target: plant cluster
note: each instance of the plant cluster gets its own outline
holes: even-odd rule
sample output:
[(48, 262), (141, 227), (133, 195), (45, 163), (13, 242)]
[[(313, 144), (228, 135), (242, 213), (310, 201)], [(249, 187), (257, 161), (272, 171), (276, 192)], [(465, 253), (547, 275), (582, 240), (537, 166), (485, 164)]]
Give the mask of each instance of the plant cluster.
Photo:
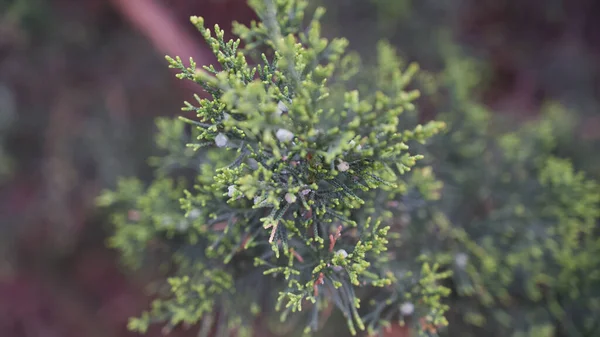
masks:
[[(439, 200), (420, 206), (410, 213), (413, 231), (404, 233), (415, 245), (431, 249), (436, 261), (449, 261), (452, 265), (452, 283), (453, 295), (447, 302), (450, 307), (448, 335), (478, 336), (483, 334), (497, 336), (591, 336), (598, 333), (597, 308), (600, 298), (600, 280), (597, 273), (599, 259), (600, 187), (593, 172), (586, 172), (573, 164), (581, 161), (566, 155), (573, 139), (578, 139), (575, 117), (557, 103), (547, 103), (539, 119), (518, 126), (495, 115), (471, 97), (479, 81), (479, 65), (461, 55), (455, 47), (447, 47), (445, 72), (437, 75), (425, 74), (421, 81), (436, 109), (448, 109), (436, 117), (449, 125), (441, 139), (424, 149), (426, 164), (430, 164), (444, 187)], [(433, 231), (422, 231), (429, 226)], [(583, 149), (586, 144), (579, 138)]]
[[(448, 122), (451, 136), (430, 155), (441, 161), (436, 172), (445, 185), (443, 203), (431, 206), (444, 213), (452, 242), (448, 249), (456, 254), (454, 271), (455, 291), (459, 297), (452, 307), (467, 324), (480, 327), (479, 333), (501, 336), (593, 336), (600, 330), (596, 324), (600, 296), (599, 259), (600, 186), (591, 173), (577, 169), (570, 158), (561, 156), (561, 139), (577, 139), (577, 132), (571, 116), (557, 103), (547, 103), (539, 119), (517, 127), (501, 128), (499, 119), (468, 97), (469, 90), (464, 81), (452, 85), (456, 88), (464, 88), (464, 94), (454, 92), (455, 105), (462, 113), (451, 113), (439, 118)], [(449, 66), (467, 73), (455, 58)]]
[[(444, 70), (438, 74), (420, 72), (419, 86), (427, 93), (423, 106), (438, 113), (436, 118), (448, 124), (447, 132), (426, 148), (419, 150), (444, 186), (441, 200), (415, 209), (410, 216), (412, 224), (402, 234), (413, 243), (415, 251), (436, 250), (437, 259), (451, 261), (453, 265), (452, 296), (447, 302), (450, 306), (448, 335), (537, 336), (551, 335), (574, 336), (596, 335), (599, 330), (595, 324), (599, 291), (597, 277), (592, 271), (596, 269), (597, 230), (600, 194), (597, 180), (600, 176), (597, 156), (598, 140), (584, 138), (579, 131), (585, 112), (568, 110), (560, 103), (549, 101), (542, 107), (540, 117), (520, 126), (476, 102), (488, 64), (467, 58), (450, 36), (456, 29), (451, 20), (455, 15), (445, 11), (445, 20), (434, 14), (441, 7), (421, 2), (412, 2), (403, 13), (392, 14), (399, 3), (384, 0), (377, 2), (379, 12), (402, 28), (389, 31), (378, 16), (377, 25), (385, 36), (394, 35), (410, 48), (402, 50)], [(368, 69), (361, 81), (367, 86), (372, 85)], [(415, 115), (404, 115), (403, 123), (417, 120)], [(336, 19), (329, 19), (330, 27), (336, 27)], [(419, 46), (413, 46), (410, 41), (418, 41)], [(424, 35), (436, 37), (426, 40)], [(431, 231), (422, 231), (426, 225)]]
[[(137, 179), (122, 179), (116, 190), (103, 193), (100, 204), (111, 207), (116, 231), (109, 244), (119, 250), (130, 267), (158, 266), (159, 278), (151, 287), (158, 297), (150, 310), (130, 321), (130, 328), (144, 333), (152, 323), (165, 323), (165, 332), (177, 326), (200, 324), (200, 336), (250, 335), (257, 324), (279, 335), (301, 330), (307, 335), (326, 330), (325, 321), (343, 319), (352, 335), (362, 330), (372, 335), (395, 323), (408, 324), (421, 334), (516, 336), (593, 336), (600, 302), (598, 224), (600, 220), (600, 190), (593, 173), (582, 170), (581, 157), (573, 158), (565, 140), (576, 137), (574, 122), (559, 104), (548, 104), (540, 119), (519, 127), (506, 123), (472, 99), (481, 73), (476, 64), (460, 55), (451, 44), (443, 45), (444, 72), (428, 73), (400, 59), (388, 43), (378, 43), (375, 66), (365, 66), (355, 53), (346, 53), (347, 40), (321, 38), (320, 19), (325, 12), (320, 8), (306, 21), (307, 2), (301, 0), (249, 1), (261, 20), (249, 27), (233, 24), (239, 40), (225, 41), (220, 27), (205, 28), (201, 17), (191, 19), (215, 54), (220, 65), (197, 67), (193, 60), (166, 57), (171, 67), (179, 70), (178, 78), (197, 82), (208, 95), (184, 106), (189, 115), (175, 120), (159, 118), (156, 142), (164, 154), (149, 160), (157, 175), (148, 186)], [(416, 87), (427, 94), (426, 106), (438, 112), (437, 121), (421, 124)]]
[(147, 187), (136, 179), (123, 179), (115, 192), (105, 192), (100, 199), (101, 205), (119, 207), (112, 218), (117, 230), (110, 242), (132, 267), (157, 262), (170, 276), (154, 287), (159, 297), (149, 311), (130, 321), (130, 328), (143, 332), (153, 322), (166, 322), (166, 331), (182, 324), (191, 325), (201, 321), (201, 333), (227, 337), (234, 331), (241, 336), (247, 335), (255, 315), (278, 311), (283, 328), (303, 326), (305, 335), (317, 331), (336, 307), (352, 334), (364, 329), (373, 334), (393, 322), (409, 317), (428, 334), (446, 324), (444, 314), (447, 308), (439, 300), (449, 292), (439, 281), (450, 275), (425, 256), (399, 262), (394, 254), (401, 246), (402, 224), (397, 221), (400, 201), (409, 191), (418, 193), (410, 198), (437, 199), (439, 186), (428, 168), (422, 167), (407, 175), (423, 157), (409, 148), (425, 142), (443, 129), (444, 124), (436, 121), (408, 128), (399, 123), (399, 116), (414, 109), (413, 102), (420, 93), (408, 87), (418, 68), (414, 63), (403, 68), (390, 46), (381, 43), (377, 85), (364, 93), (352, 87), (352, 78), (358, 73), (359, 61), (355, 53), (346, 54), (347, 40), (339, 38), (329, 40), (321, 36), (319, 21), (325, 11), (318, 7), (306, 25), (307, 0), (249, 1), (260, 19), (249, 27), (233, 24), (238, 40), (224, 41), (224, 32), (216, 25), (213, 31), (204, 27), (202, 17), (190, 18), (217, 57), (219, 65), (198, 67), (192, 58), (187, 66), (180, 58), (166, 57), (171, 67), (179, 70), (178, 78), (198, 83), (210, 97), (186, 103), (183, 109), (193, 115), (175, 120), (159, 119), (157, 145), (167, 153), (150, 161), (156, 168), (157, 178)]

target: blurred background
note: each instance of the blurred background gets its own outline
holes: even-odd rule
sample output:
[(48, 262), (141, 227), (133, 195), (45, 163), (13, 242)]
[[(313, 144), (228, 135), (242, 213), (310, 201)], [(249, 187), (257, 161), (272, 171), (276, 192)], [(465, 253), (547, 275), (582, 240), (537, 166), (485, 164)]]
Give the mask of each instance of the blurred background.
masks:
[[(152, 179), (145, 159), (153, 153), (154, 117), (178, 115), (181, 104), (198, 89), (175, 79), (164, 60), (164, 54), (194, 57), (199, 65), (211, 63), (215, 60), (187, 18), (192, 15), (205, 16), (208, 26), (218, 23), (228, 32), (232, 21), (250, 22), (254, 15), (243, 0), (0, 0), (0, 337), (134, 336), (125, 329), (127, 319), (143, 310), (149, 302), (143, 291), (144, 275), (131, 275), (123, 270), (115, 253), (104, 247), (111, 228), (105, 216), (95, 209), (95, 199), (101, 189), (113, 187), (118, 176), (135, 176)], [(546, 100), (559, 101), (575, 113), (581, 138), (600, 140), (600, 0), (314, 0), (329, 9), (323, 28), (326, 36), (346, 36), (352, 48), (368, 60), (377, 41), (383, 37), (393, 43), (406, 58), (431, 71), (440, 71), (442, 50), (433, 35), (443, 31), (461, 48), (461, 52), (482, 62), (485, 72), (475, 98), (495, 112), (525, 121), (535, 117)]]

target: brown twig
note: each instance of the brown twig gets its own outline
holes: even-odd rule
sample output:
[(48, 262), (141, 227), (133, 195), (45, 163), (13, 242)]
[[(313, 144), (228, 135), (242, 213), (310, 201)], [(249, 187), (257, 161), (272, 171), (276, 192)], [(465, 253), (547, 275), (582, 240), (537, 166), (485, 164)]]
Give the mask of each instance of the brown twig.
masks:
[(340, 238), (341, 234), (342, 227), (340, 224), (337, 228), (337, 231), (335, 235), (331, 234), (329, 236), (330, 241), (329, 252), (333, 252), (334, 247), (337, 240)]
[(324, 275), (321, 271), (321, 273), (319, 273), (319, 277), (318, 278), (315, 282), (313, 286), (314, 293), (314, 297), (317, 297), (319, 292), (318, 291), (318, 287), (319, 285), (324, 283)]
[[(111, 0), (115, 9), (149, 40), (154, 46), (159, 53), (175, 56), (179, 56), (184, 60), (188, 60), (191, 56), (200, 65), (212, 63), (214, 56), (208, 49), (199, 47), (198, 41), (191, 36), (177, 21), (169, 9), (153, 0)], [(189, 89), (193, 91), (197, 91), (198, 87), (192, 82), (186, 81), (184, 85)]]
[(304, 261), (301, 255), (298, 253), (292, 248), (290, 250), (293, 255), (298, 261), (302, 263), (303, 261), (304, 263)]

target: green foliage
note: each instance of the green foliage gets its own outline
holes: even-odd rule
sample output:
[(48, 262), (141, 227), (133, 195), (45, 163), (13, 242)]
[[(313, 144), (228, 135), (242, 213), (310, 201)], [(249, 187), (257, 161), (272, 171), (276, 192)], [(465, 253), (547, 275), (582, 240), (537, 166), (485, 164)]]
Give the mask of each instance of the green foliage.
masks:
[[(187, 66), (180, 58), (167, 57), (170, 66), (179, 70), (178, 78), (196, 82), (209, 94), (182, 108), (191, 114), (178, 120), (158, 119), (157, 145), (165, 154), (149, 159), (157, 175), (147, 187), (136, 179), (123, 179), (115, 191), (106, 191), (98, 201), (111, 208), (116, 231), (109, 244), (120, 251), (129, 267), (158, 267), (161, 281), (152, 287), (159, 297), (148, 311), (130, 322), (131, 329), (143, 332), (153, 323), (166, 323), (166, 331), (178, 325), (200, 324), (200, 336), (249, 335), (256, 319), (274, 332), (302, 331), (309, 335), (322, 328), (334, 307), (330, 320), (342, 318), (352, 335), (362, 330), (374, 335), (394, 323), (409, 324), (422, 335), (435, 335), (440, 327), (452, 323), (441, 334), (467, 336), (595, 336), (600, 302), (598, 225), (600, 221), (600, 186), (585, 164), (586, 153), (574, 157), (574, 148), (594, 147), (578, 139), (572, 115), (558, 104), (548, 103), (539, 119), (519, 126), (498, 117), (475, 100), (483, 67), (467, 58), (446, 37), (435, 41), (444, 61), (442, 73), (428, 73), (398, 57), (389, 43), (378, 42), (374, 65), (364, 65), (355, 53), (346, 53), (347, 40), (321, 38), (319, 20), (324, 12), (320, 8), (308, 19), (306, 0), (250, 1), (261, 20), (247, 27), (234, 23), (234, 31), (241, 40), (224, 41), (221, 28), (205, 29), (202, 18), (191, 18), (220, 62), (199, 69), (192, 59)], [(420, 126), (416, 87), (427, 94), (425, 106), (438, 112), (437, 120)], [(280, 324), (269, 324), (272, 316), (279, 318)], [(444, 129), (432, 143), (427, 140)]]
[[(439, 113), (436, 118), (449, 124), (446, 133), (421, 152), (444, 187), (438, 202), (421, 203), (418, 207), (398, 206), (411, 211), (403, 216), (410, 225), (401, 233), (414, 247), (407, 252), (405, 244), (403, 254), (408, 258), (423, 250), (429, 250), (441, 261), (453, 261), (453, 295), (447, 302), (450, 306), (448, 336), (594, 336), (600, 332), (597, 325), (600, 288), (596, 274), (600, 191), (598, 187), (598, 140), (583, 139), (578, 129), (582, 111), (569, 111), (556, 102), (547, 102), (538, 119), (520, 126), (501, 117), (477, 102), (485, 75), (485, 63), (466, 58), (463, 51), (452, 42), (458, 7), (453, 1), (442, 4), (425, 1), (407, 1), (402, 13), (396, 11), (402, 1), (377, 0), (378, 17), (373, 29), (403, 46), (403, 51), (432, 67), (443, 69), (440, 74), (421, 73), (418, 81), (428, 100), (424, 105)], [(371, 69), (361, 80), (367, 87), (374, 82)], [(370, 47), (365, 39), (357, 41), (350, 36), (351, 41)], [(335, 27), (341, 21), (329, 18), (329, 25)], [(354, 2), (358, 7), (366, 2)], [(361, 35), (372, 36), (371, 31)]]
[(419, 68), (413, 64), (403, 67), (390, 46), (383, 43), (378, 51), (380, 59), (379, 81), (366, 92), (352, 87), (352, 78), (357, 72), (357, 55), (345, 53), (347, 40), (321, 38), (319, 20), (325, 11), (318, 7), (305, 27), (306, 0), (279, 0), (275, 2), (249, 1), (261, 20), (249, 27), (233, 24), (238, 40), (224, 41), (224, 32), (217, 25), (211, 32), (200, 17), (190, 18), (218, 59), (219, 65), (198, 67), (192, 58), (187, 66), (179, 57), (167, 57), (170, 67), (179, 70), (178, 78), (198, 83), (211, 98), (196, 97), (196, 103), (185, 102), (183, 110), (193, 114), (178, 121), (158, 120), (157, 146), (166, 152), (164, 157), (151, 158), (150, 164), (156, 167), (157, 178), (147, 187), (135, 179), (122, 180), (116, 191), (107, 191), (99, 199), (101, 205), (112, 207), (116, 231), (109, 244), (120, 251), (129, 266), (157, 265), (171, 276), (156, 289), (160, 297), (149, 310), (130, 322), (131, 329), (143, 332), (154, 322), (167, 322), (165, 329), (201, 321), (201, 332), (206, 333), (215, 325), (218, 337), (246, 333), (258, 312), (278, 311), (283, 325), (304, 325), (304, 334), (311, 335), (324, 323), (334, 305), (343, 316), (351, 333), (367, 329), (374, 334), (395, 320), (411, 316), (416, 327), (421, 316), (429, 331), (446, 324), (442, 299), (450, 291), (439, 283), (450, 275), (426, 257), (414, 257), (398, 266), (390, 247), (401, 247), (396, 204), (409, 189), (428, 199), (438, 198), (440, 186), (426, 167), (407, 175), (423, 157), (410, 149), (425, 142), (444, 128), (444, 123), (435, 122), (409, 127), (400, 123), (400, 116), (412, 110), (419, 93), (408, 86)]
[[(596, 180), (598, 168), (590, 165), (594, 158), (594, 142), (582, 140), (578, 134), (576, 115), (555, 102), (548, 102), (538, 119), (520, 126), (492, 113), (475, 99), (481, 81), (482, 65), (465, 56), (443, 33), (437, 47), (445, 63), (441, 74), (420, 72), (418, 84), (427, 95), (426, 106), (440, 113), (435, 117), (449, 126), (432, 144), (416, 150), (426, 155), (422, 165), (430, 165), (424, 171), (439, 180), (441, 197), (425, 203), (408, 193), (397, 206), (402, 212), (397, 216), (405, 225), (401, 233), (405, 244), (395, 252), (407, 260), (424, 253), (451, 267), (453, 296), (446, 301), (450, 308), (448, 336), (542, 336), (546, 335), (589, 336), (598, 334), (597, 307), (600, 296), (600, 284), (594, 271), (598, 268), (598, 225), (600, 218), (600, 190)], [(366, 69), (359, 81), (366, 89), (381, 80), (375, 67)], [(414, 125), (418, 119), (417, 113), (401, 115), (403, 125)], [(412, 169), (410, 180), (418, 180), (417, 169)]]
[[(558, 104), (547, 104), (539, 119), (518, 127), (505, 122), (468, 97), (478, 83), (473, 62), (459, 55), (456, 49), (448, 49), (446, 71), (434, 80), (440, 90), (435, 90), (431, 100), (452, 110), (437, 117), (448, 124), (448, 130), (440, 141), (427, 148), (426, 158), (435, 158), (434, 171), (444, 185), (440, 201), (414, 209), (412, 220), (423, 225), (433, 223), (443, 237), (435, 255), (442, 259), (454, 259), (453, 280), (456, 296), (450, 302), (452, 322), (448, 335), (477, 336), (481, 335), (504, 336), (590, 336), (598, 333), (597, 317), (600, 292), (598, 269), (600, 263), (598, 229), (600, 218), (600, 185), (587, 174), (574, 167), (570, 159), (557, 156), (563, 137), (577, 139), (577, 131), (570, 115)], [(420, 242), (433, 242), (430, 235), (421, 233)]]

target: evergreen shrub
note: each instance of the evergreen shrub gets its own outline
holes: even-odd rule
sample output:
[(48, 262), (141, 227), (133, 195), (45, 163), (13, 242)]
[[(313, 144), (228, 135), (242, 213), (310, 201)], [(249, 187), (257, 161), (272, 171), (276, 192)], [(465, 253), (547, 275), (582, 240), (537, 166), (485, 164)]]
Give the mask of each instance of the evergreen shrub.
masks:
[[(600, 193), (596, 182), (557, 153), (557, 136), (573, 133), (568, 116), (559, 105), (549, 105), (543, 118), (518, 128), (500, 122), (494, 115), (471, 98), (479, 80), (472, 61), (449, 55), (443, 73), (428, 73), (401, 59), (387, 42), (378, 43), (376, 65), (362, 64), (356, 53), (346, 51), (348, 43), (344, 38), (323, 39), (319, 24), (325, 10), (317, 8), (311, 17), (305, 0), (249, 0), (260, 20), (247, 27), (234, 22), (233, 31), (240, 39), (225, 42), (222, 28), (206, 29), (200, 16), (190, 18), (218, 59), (218, 65), (199, 66), (192, 60), (167, 57), (169, 66), (178, 70), (178, 78), (198, 83), (207, 95), (184, 104), (185, 115), (177, 119), (158, 118), (156, 143), (163, 155), (150, 158), (156, 177), (147, 184), (135, 178), (121, 179), (115, 189), (101, 194), (99, 204), (110, 209), (116, 233), (108, 240), (131, 269), (156, 267), (157, 277), (151, 288), (156, 297), (149, 310), (130, 320), (129, 328), (144, 333), (152, 323), (161, 323), (166, 333), (179, 325), (199, 325), (199, 336), (251, 336), (256, 323), (275, 334), (344, 335), (334, 321), (345, 320), (348, 333), (380, 334), (392, 324), (409, 324), (413, 331), (425, 336), (487, 332), (502, 336), (521, 333), (531, 336), (554, 336), (560, 333), (593, 331), (598, 307)], [(421, 92), (427, 93), (426, 104), (438, 112), (435, 121), (421, 122), (417, 100)]]

